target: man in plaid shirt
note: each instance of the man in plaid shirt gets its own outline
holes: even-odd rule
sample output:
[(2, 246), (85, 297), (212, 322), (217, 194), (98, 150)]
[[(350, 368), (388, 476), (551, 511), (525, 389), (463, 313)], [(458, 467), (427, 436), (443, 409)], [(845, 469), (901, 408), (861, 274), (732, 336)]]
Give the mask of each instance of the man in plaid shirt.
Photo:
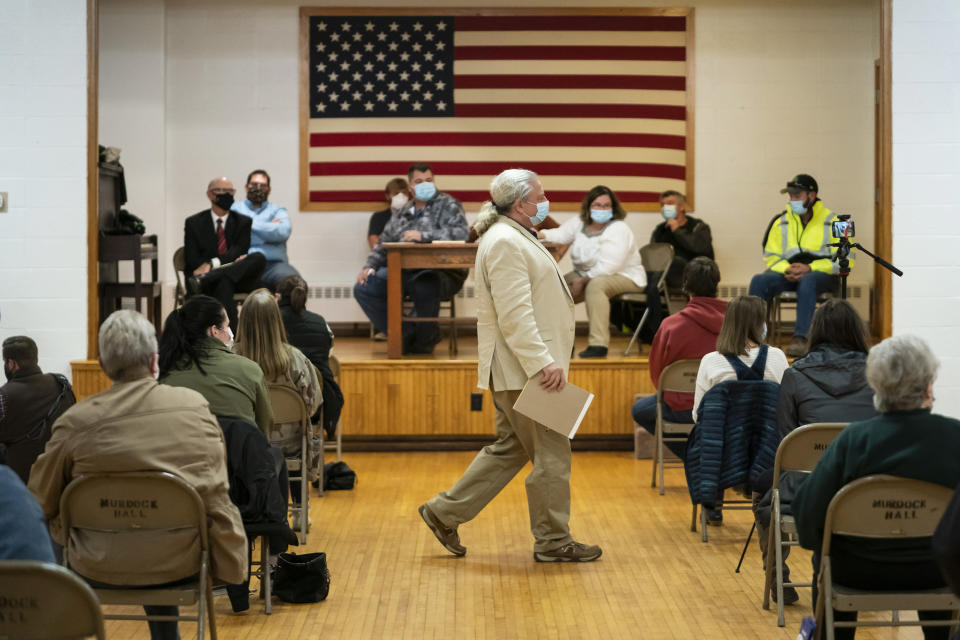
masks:
[[(466, 241), (469, 235), (469, 228), (461, 203), (451, 196), (436, 189), (433, 171), (429, 165), (420, 163), (412, 165), (408, 172), (409, 194), (413, 199), (391, 217), (381, 234), (379, 243), (374, 247), (358, 277), (354, 289), (354, 296), (378, 333), (385, 333), (387, 328), (387, 284), (386, 251), (381, 244), (387, 242)], [(437, 317), (440, 301), (451, 297), (459, 291), (468, 274), (468, 270), (405, 270), (402, 275), (403, 294), (413, 300), (416, 317)], [(403, 353), (430, 354), (439, 339), (439, 328), (437, 323), (405, 323), (403, 333)]]

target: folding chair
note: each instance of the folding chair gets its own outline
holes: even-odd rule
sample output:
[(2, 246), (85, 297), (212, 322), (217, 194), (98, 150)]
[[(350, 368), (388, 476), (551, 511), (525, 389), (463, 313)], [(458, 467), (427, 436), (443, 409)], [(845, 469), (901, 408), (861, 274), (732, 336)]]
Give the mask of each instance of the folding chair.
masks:
[(30, 640), (44, 640), (50, 638), (71, 638), (95, 636), (99, 640), (105, 640), (103, 617), (99, 601), (92, 588), (76, 574), (56, 564), (35, 561), (13, 560), (0, 560), (0, 600), (10, 604), (29, 600), (31, 606), (19, 606), (7, 604), (4, 608), (7, 615), (0, 615), (0, 637)]
[[(783, 513), (779, 485), (781, 474), (785, 472), (811, 472), (829, 445), (849, 423), (814, 423), (798, 428), (786, 435), (778, 447), (773, 470), (770, 531), (765, 570), (765, 582), (762, 608), (768, 611), (770, 596), (775, 588), (778, 614), (778, 626), (785, 626), (783, 587), (813, 587), (812, 582), (783, 582), (783, 548), (787, 546), (797, 546), (795, 520), (793, 515)], [(782, 540), (783, 532), (792, 538), (786, 541)]]
[[(656, 397), (657, 403), (657, 412), (655, 436), (656, 440), (653, 461), (653, 469), (651, 487), (657, 487), (657, 473), (659, 467), (659, 494), (664, 496), (664, 468), (683, 468), (683, 461), (676, 463), (664, 463), (664, 442), (686, 442), (694, 423), (677, 423), (664, 420), (662, 412), (663, 395), (665, 392), (694, 393), (696, 388), (696, 382), (700, 361), (696, 359), (686, 359), (673, 362), (662, 370), (659, 378)], [(640, 425), (635, 425), (635, 429), (641, 429)]]
[[(176, 276), (177, 283), (175, 289), (175, 308), (181, 307), (185, 300), (187, 294), (184, 282), (185, 275), (185, 266), (184, 247), (181, 246), (174, 252), (173, 259), (174, 272)], [(238, 306), (242, 306), (248, 294), (246, 293), (235, 293), (233, 297), (234, 301)]]
[[(960, 599), (947, 587), (926, 590), (904, 591), (869, 591), (854, 589), (834, 583), (831, 566), (831, 544), (833, 534), (875, 539), (923, 538), (931, 536), (953, 495), (953, 489), (927, 482), (886, 475), (873, 475), (858, 479), (846, 485), (832, 498), (826, 513), (818, 582), (820, 588), (816, 609), (817, 630), (829, 640), (834, 640), (835, 628), (870, 626), (957, 626), (956, 618), (960, 608)], [(898, 619), (874, 621), (834, 621), (833, 612), (835, 610), (848, 611), (954, 610), (954, 620), (903, 621)]]
[[(94, 590), (101, 603), (107, 605), (151, 605), (180, 606), (197, 604), (197, 614), (172, 616), (104, 614), (104, 619), (158, 621), (193, 621), (197, 623), (197, 639), (203, 640), (207, 617), (211, 639), (217, 637), (213, 610), (206, 511), (201, 498), (194, 488), (183, 480), (167, 472), (131, 472), (78, 476), (64, 490), (60, 502), (60, 511), (66, 542), (63, 558), (64, 565), (83, 575), (85, 571), (94, 573), (98, 582), (112, 582), (99, 578), (106, 573), (121, 570), (123, 574), (139, 576), (136, 584), (122, 584), (114, 588), (96, 586)], [(191, 568), (184, 577), (195, 576), (175, 584), (151, 585), (148, 578), (157, 570), (155, 564), (143, 559), (142, 548), (159, 544), (160, 536), (169, 536), (172, 542), (182, 543), (182, 548), (165, 549), (164, 554), (181, 562), (193, 555)], [(112, 555), (99, 562), (76, 551), (75, 545), (83, 546), (85, 540), (94, 536), (110, 537)]]
[[(783, 311), (786, 306), (791, 306), (795, 309), (797, 305), (797, 293), (794, 291), (784, 291), (772, 298), (769, 303), (770, 327), (769, 332), (771, 336), (779, 337), (785, 326), (782, 319)], [(824, 292), (817, 295), (816, 302), (817, 305), (821, 304), (835, 296), (832, 292)]]
[[(291, 482), (299, 482), (301, 489), (300, 502), (294, 503), (291, 497), (290, 514), (299, 514), (299, 527), (294, 527), (294, 531), (299, 529), (300, 544), (305, 544), (309, 530), (309, 510), (310, 486), (308, 477), (312, 443), (310, 418), (303, 401), (298, 392), (285, 385), (272, 383), (267, 386), (275, 423), (299, 423), (301, 427), (301, 448), (299, 454), (286, 457), (288, 477)], [(323, 442), (321, 438), (320, 449), (321, 470), (323, 462)], [(319, 490), (319, 496), (323, 493), (322, 481)]]
[(660, 295), (669, 300), (669, 293), (666, 283), (666, 276), (674, 256), (674, 249), (672, 245), (665, 243), (651, 243), (640, 248), (641, 261), (646, 272), (660, 271), (661, 275), (657, 283), (658, 296), (656, 300), (648, 300), (646, 292), (628, 293), (623, 293), (615, 296), (611, 299), (622, 302), (639, 303), (645, 305), (644, 312), (624, 352), (625, 356), (629, 354), (633, 345), (638, 339), (639, 334), (649, 314), (649, 304), (662, 304)]
[[(341, 461), (342, 457), (342, 411), (341, 415), (337, 422), (335, 433), (335, 443), (324, 442), (325, 451), (335, 451), (337, 462)], [(329, 365), (335, 381), (342, 390), (341, 381), (341, 367), (339, 359), (334, 355), (329, 355)]]

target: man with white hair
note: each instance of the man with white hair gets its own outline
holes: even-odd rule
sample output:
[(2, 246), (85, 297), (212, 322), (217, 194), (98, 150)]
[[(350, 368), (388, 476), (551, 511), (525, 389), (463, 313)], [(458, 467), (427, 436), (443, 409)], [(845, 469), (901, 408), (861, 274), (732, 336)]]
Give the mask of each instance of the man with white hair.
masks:
[[(874, 405), (881, 415), (847, 426), (827, 449), (813, 472), (801, 486), (792, 504), (801, 547), (814, 550), (814, 568), (818, 568), (827, 507), (835, 494), (845, 485), (859, 478), (873, 474), (885, 474), (935, 483), (953, 489), (960, 481), (960, 421), (932, 413), (934, 384), (939, 364), (930, 347), (918, 336), (903, 335), (886, 339), (871, 349), (866, 360), (866, 379), (874, 393)], [(874, 540), (834, 535), (831, 544), (831, 570), (835, 582), (854, 589), (885, 590), (919, 590), (946, 586), (934, 558), (930, 538), (906, 538), (902, 540)], [(924, 637), (948, 639), (948, 627), (924, 627)], [(920, 620), (949, 619), (950, 611), (920, 611)], [(856, 620), (856, 613), (834, 611), (836, 620)], [(837, 629), (836, 638), (853, 638), (853, 629)]]
[(456, 532), (459, 525), (474, 518), (530, 460), (534, 466), (526, 481), (531, 530), (535, 539), (534, 559), (539, 562), (589, 562), (601, 557), (600, 547), (575, 542), (569, 533), (571, 452), (569, 439), (512, 409), (524, 385), (534, 377), (546, 391), (560, 391), (564, 387), (574, 340), (574, 302), (556, 262), (537, 237), (534, 227), (547, 217), (550, 207), (538, 176), (529, 170), (513, 169), (500, 173), (491, 183), (491, 201), (483, 205), (475, 228), (480, 236), (475, 266), (480, 388), (491, 390), (496, 411), (497, 441), (481, 450), (462, 477), (449, 491), (440, 493), (419, 508), (421, 516), (442, 545), (457, 557), (467, 553)]
[[(29, 487), (40, 503), (55, 541), (63, 546), (67, 533), (63, 530), (59, 510), (60, 496), (72, 479), (85, 474), (153, 471), (173, 473), (195, 488), (203, 501), (207, 516), (213, 575), (227, 583), (243, 583), (247, 572), (247, 543), (239, 511), (229, 498), (225, 447), (221, 430), (202, 395), (190, 389), (157, 384), (158, 360), (155, 327), (142, 315), (128, 309), (112, 313), (101, 326), (99, 336), (100, 364), (113, 386), (68, 409), (53, 425), (51, 438), (32, 468)], [(108, 585), (141, 585), (143, 578), (110, 559), (113, 543), (93, 530), (75, 530), (74, 570), (83, 569), (84, 578)], [(190, 577), (193, 562), (183, 554), (160, 543), (136, 552), (156, 557), (158, 565), (166, 568), (156, 575), (158, 583), (174, 582)], [(149, 622), (152, 638), (177, 638), (177, 622)], [(144, 606), (148, 615), (176, 615), (177, 607)]]

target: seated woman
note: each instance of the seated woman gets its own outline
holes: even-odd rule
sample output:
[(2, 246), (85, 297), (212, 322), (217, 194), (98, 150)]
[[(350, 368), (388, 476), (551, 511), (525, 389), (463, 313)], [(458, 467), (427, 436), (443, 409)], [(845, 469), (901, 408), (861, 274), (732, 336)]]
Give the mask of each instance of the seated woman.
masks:
[[(288, 343), (275, 296), (266, 289), (259, 289), (248, 295), (241, 308), (237, 338), (234, 351), (258, 364), (266, 382), (286, 385), (295, 390), (302, 398), (308, 414), (312, 415), (323, 402), (322, 389), (314, 367), (301, 351)], [(300, 453), (302, 433), (299, 424), (275, 424), (268, 437), (273, 445), (281, 448), (288, 455)]]
[(624, 221), (626, 213), (613, 191), (602, 184), (590, 190), (582, 202), (580, 215), (567, 221), (556, 228), (538, 230), (538, 237), (546, 241), (572, 245), (570, 251), (574, 270), (565, 276), (575, 303), (585, 301), (589, 322), (589, 339), (587, 349), (578, 354), (583, 358), (607, 356), (610, 337), (609, 333), (610, 297), (627, 292), (643, 292), (646, 285), (646, 276), (632, 230)]
[(211, 296), (199, 295), (187, 299), (183, 306), (173, 311), (166, 319), (159, 345), (159, 381), (164, 384), (189, 388), (199, 392), (208, 402), (211, 413), (219, 417), (235, 417), (256, 425), (269, 438), (273, 425), (272, 412), (262, 371), (256, 363), (231, 351), (233, 336), (225, 310), (221, 303)]
[[(874, 395), (866, 380), (867, 337), (865, 325), (850, 303), (841, 299), (831, 299), (817, 308), (810, 326), (807, 355), (797, 359), (783, 374), (777, 413), (778, 428), (782, 437), (801, 426), (817, 422), (849, 422), (868, 419), (877, 415), (873, 403)], [(754, 487), (754, 509), (760, 546), (765, 567), (770, 523), (772, 467), (762, 484)], [(797, 487), (807, 476), (798, 472), (784, 475), (779, 484), (782, 503), (790, 503)], [(794, 587), (784, 587), (784, 605), (798, 601), (798, 595)], [(789, 582), (789, 571), (786, 562), (790, 547), (786, 545), (783, 549), (783, 574), (785, 582)]]
[[(932, 387), (940, 364), (928, 345), (920, 338), (909, 334), (886, 339), (871, 349), (866, 360), (866, 378), (874, 393), (874, 405), (881, 414), (870, 419), (850, 424), (829, 446), (813, 472), (798, 490), (792, 504), (800, 545), (814, 551), (814, 569), (818, 570), (827, 508), (832, 498), (842, 487), (856, 479), (876, 473), (920, 480), (954, 488), (960, 479), (960, 421), (931, 412), (934, 400)], [(834, 581), (847, 587), (875, 590), (919, 590), (946, 586), (935, 561), (930, 538), (906, 538), (894, 541), (835, 536), (831, 544), (831, 567)], [(924, 627), (925, 639), (948, 638), (948, 627)], [(949, 619), (950, 611), (920, 611), (920, 620)], [(835, 620), (856, 620), (856, 613), (834, 611)], [(836, 638), (854, 638), (854, 629), (836, 629)]]
[[(763, 342), (766, 336), (766, 306), (763, 300), (754, 296), (739, 296), (729, 302), (716, 343), (716, 350), (703, 356), (698, 371), (692, 413), (693, 420), (697, 421), (699, 407), (704, 396), (712, 387), (722, 382), (733, 380), (765, 380), (779, 383), (788, 365), (785, 354), (777, 347), (770, 347)], [(716, 526), (722, 523), (722, 512), (720, 508), (707, 509), (707, 523)]]
[[(334, 439), (344, 400), (342, 392), (333, 375), (329, 360), (334, 338), (333, 334), (323, 317), (306, 309), (308, 285), (300, 276), (291, 276), (281, 281), (276, 290), (280, 312), (289, 343), (296, 347), (310, 360), (320, 373), (323, 387), (323, 425), (328, 439)], [(319, 418), (315, 416), (315, 423)]]

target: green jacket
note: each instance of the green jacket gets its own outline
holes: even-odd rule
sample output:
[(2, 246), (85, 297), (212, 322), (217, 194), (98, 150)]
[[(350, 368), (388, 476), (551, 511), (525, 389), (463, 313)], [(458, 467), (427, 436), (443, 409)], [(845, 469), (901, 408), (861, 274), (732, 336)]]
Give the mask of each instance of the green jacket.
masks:
[[(843, 430), (827, 449), (812, 473), (801, 486), (794, 499), (792, 505), (801, 546), (820, 552), (827, 508), (832, 497), (844, 486), (854, 480), (871, 474), (886, 474), (925, 481), (953, 488), (960, 482), (960, 421), (920, 409), (918, 410), (886, 413), (865, 421), (853, 423)], [(833, 540), (831, 553), (848, 554), (873, 561), (917, 562), (932, 559), (929, 538), (889, 541), (852, 538), (838, 536)], [(891, 558), (891, 551), (896, 551), (896, 558)]]
[(202, 374), (195, 363), (178, 363), (182, 368), (172, 370), (159, 380), (164, 384), (194, 389), (208, 401), (210, 410), (215, 416), (240, 418), (258, 426), (269, 440), (273, 424), (273, 416), (266, 385), (261, 368), (254, 362), (233, 352), (219, 340), (208, 336), (200, 344), (200, 364), (203, 369)]

